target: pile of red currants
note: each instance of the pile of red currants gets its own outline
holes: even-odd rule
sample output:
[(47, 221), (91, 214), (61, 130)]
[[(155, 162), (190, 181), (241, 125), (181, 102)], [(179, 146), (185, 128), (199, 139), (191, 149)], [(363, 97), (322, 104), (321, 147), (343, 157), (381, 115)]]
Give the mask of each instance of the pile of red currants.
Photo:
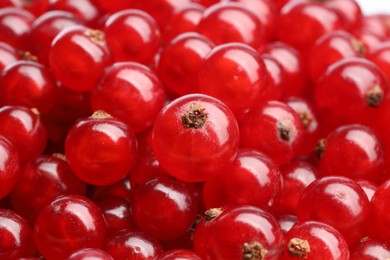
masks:
[(144, 260), (259, 260), (290, 259), (339, 260), (390, 259), (390, 14), (365, 15), (355, 0), (0, 0), (0, 260)]

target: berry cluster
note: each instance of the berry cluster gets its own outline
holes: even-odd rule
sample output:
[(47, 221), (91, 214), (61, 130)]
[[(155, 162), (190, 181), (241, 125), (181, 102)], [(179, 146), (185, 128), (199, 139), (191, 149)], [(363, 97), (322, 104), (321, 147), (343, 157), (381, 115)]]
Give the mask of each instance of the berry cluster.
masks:
[(0, 259), (5, 260), (127, 260), (237, 260), (320, 259), (331, 260), (390, 259), (390, 43), (390, 14), (364, 16), (355, 0), (21, 0), (0, 0)]

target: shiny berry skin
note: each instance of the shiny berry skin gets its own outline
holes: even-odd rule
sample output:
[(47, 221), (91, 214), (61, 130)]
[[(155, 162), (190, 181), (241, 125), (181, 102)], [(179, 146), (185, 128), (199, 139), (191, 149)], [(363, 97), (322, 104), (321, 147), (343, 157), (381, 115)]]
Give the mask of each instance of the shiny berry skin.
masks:
[(388, 82), (379, 68), (374, 64), (362, 58), (345, 58), (328, 67), (325, 73), (317, 83), (315, 87), (315, 100), (321, 116), (323, 116), (327, 124), (334, 127), (344, 124), (365, 122), (369, 121), (378, 109), (388, 92)]
[(319, 162), (319, 168), (322, 176), (343, 176), (355, 179), (363, 179), (375, 182), (379, 181), (384, 173), (383, 169), (385, 164), (384, 155), (384, 151), (379, 141), (373, 131), (364, 125), (345, 125), (334, 130), (321, 143), (317, 150), (320, 159)]
[(294, 48), (282, 42), (274, 42), (269, 44), (264, 48), (263, 52), (271, 56), (276, 59), (285, 71), (285, 82), (288, 83), (284, 89), (284, 96), (300, 96), (304, 91), (306, 87), (308, 80), (308, 76), (306, 75), (305, 66), (302, 55)]
[(19, 60), (19, 55), (17, 52), (17, 50), (8, 44), (4, 42), (0, 42), (0, 73), (3, 71), (6, 66)]
[(285, 235), (297, 222), (297, 218), (296, 215), (293, 215), (286, 214), (282, 215), (279, 215), (277, 220), (281, 228)]
[(344, 0), (327, 0), (324, 4), (331, 9), (335, 10), (341, 17), (343, 21), (344, 27), (347, 31), (352, 32), (358, 29), (362, 24), (363, 16), (362, 11), (357, 1), (353, 0), (346, 1)]
[(301, 195), (305, 188), (318, 178), (319, 174), (319, 170), (315, 167), (307, 162), (301, 161), (294, 161), (281, 167), (282, 177), (283, 175), (283, 182), (282, 203), (280, 211), (285, 213), (292, 214), (296, 214), (297, 206)]
[(138, 132), (145, 130), (152, 125), (154, 119), (158, 113), (163, 107), (165, 100), (165, 95), (163, 85), (154, 73), (148, 68), (141, 64), (133, 62), (119, 62), (110, 66), (106, 69), (98, 86), (93, 91), (91, 97), (92, 110), (103, 110), (121, 120), (129, 126), (133, 131)]
[(177, 36), (183, 33), (190, 32), (195, 32), (196, 28), (200, 21), (202, 17), (202, 15), (206, 8), (203, 6), (195, 3), (191, 3), (186, 5), (180, 9), (177, 13), (174, 13), (169, 22), (162, 32), (164, 40), (168, 42)]
[(371, 233), (374, 237), (379, 239), (384, 242), (390, 244), (390, 233), (388, 224), (390, 220), (390, 215), (387, 210), (389, 205), (389, 200), (388, 200), (390, 192), (390, 180), (385, 182), (380, 186), (379, 186), (371, 200), (371, 212), (370, 225), (372, 229)]
[(373, 260), (386, 259), (390, 257), (390, 246), (386, 243), (373, 239), (367, 239), (361, 242), (360, 242), (350, 249), (351, 254), (350, 259), (351, 260)]
[(113, 13), (118, 12), (123, 10), (132, 8), (134, 6), (134, 2), (136, 2), (137, 1), (129, 0), (131, 1), (115, 0), (110, 1), (102, 0), (95, 0), (94, 2), (98, 7), (99, 9), (105, 13)]
[(104, 37), (103, 31), (89, 29), (85, 27), (77, 26), (71, 26), (61, 31), (53, 40), (49, 53), (49, 64), (55, 78), (59, 81), (66, 87), (72, 90), (79, 92), (91, 91), (95, 86), (102, 75), (105, 68), (110, 62), (110, 55)]
[(114, 260), (109, 254), (99, 249), (91, 248), (83, 248), (73, 253), (64, 260)]
[(66, 195), (58, 197), (40, 211), (34, 226), (34, 240), (39, 251), (47, 260), (56, 259), (63, 259), (76, 250), (88, 247), (95, 248), (100, 248), (103, 244), (105, 236), (105, 225), (104, 218), (99, 208), (93, 202), (82, 196), (76, 195)]
[(390, 43), (388, 42), (384, 42), (368, 53), (367, 58), (368, 59), (377, 65), (383, 72), (388, 81), (390, 81), (390, 57), (389, 59), (390, 51)]
[(214, 45), (209, 39), (199, 34), (191, 32), (192, 33), (187, 33), (181, 34), (175, 38), (164, 47), (160, 55), (157, 67), (157, 71), (160, 78), (169, 93), (171, 93), (176, 96), (180, 96), (199, 92), (199, 72), (204, 65), (204, 59), (210, 52), (213, 49)]
[(161, 177), (152, 180), (135, 188), (132, 195), (131, 202), (131, 206), (135, 223), (143, 230), (152, 236), (159, 240), (172, 240), (179, 237), (194, 223), (197, 212), (197, 207), (195, 199), (186, 185), (178, 181)]
[(24, 257), (30, 257), (34, 256), (36, 251), (33, 239), (33, 235), (32, 230), (27, 221), (14, 212), (10, 210), (0, 209), (0, 238), (1, 236), (0, 245), (0, 258), (4, 260), (13, 260), (18, 259)]
[(132, 131), (122, 122), (117, 119), (111, 117), (102, 111), (96, 111), (93, 116), (82, 120), (75, 124), (69, 131), (65, 144), (65, 154), (71, 169), (82, 180), (90, 184), (97, 185), (107, 185), (115, 183), (125, 177), (131, 169), (135, 163), (137, 146), (135, 137)]
[(364, 56), (366, 51), (363, 43), (361, 42), (352, 35), (344, 31), (334, 31), (323, 35), (316, 41), (310, 53), (308, 64), (310, 75), (312, 80), (315, 81), (325, 72), (327, 67), (340, 60), (347, 57), (355, 57)]
[(262, 208), (268, 211), (277, 209), (280, 205), (282, 192), (282, 177), (278, 166), (267, 156), (255, 150), (247, 149), (241, 149), (232, 164), (228, 167), (220, 172), (217, 176), (210, 180), (205, 182), (203, 190), (203, 196), (206, 208), (213, 208), (228, 205), (249, 205)]
[(63, 11), (50, 11), (45, 13), (33, 21), (32, 25), (30, 37), (30, 49), (32, 53), (38, 57), (39, 62), (48, 65), (49, 61), (48, 59), (50, 47), (52, 41), (62, 29), (75, 25), (81, 25), (81, 22), (71, 13)]
[(243, 206), (233, 207), (222, 212), (220, 216), (213, 221), (215, 221), (207, 239), (207, 254), (205, 259), (225, 260), (242, 259), (277, 259), (282, 251), (284, 241), (283, 232), (280, 228), (277, 222), (271, 214), (256, 207)]
[(345, 177), (332, 176), (318, 179), (311, 183), (302, 193), (297, 209), (297, 214), (299, 222), (314, 220), (328, 224), (339, 231), (345, 239), (349, 245), (354, 244), (366, 234), (366, 230), (370, 214), (370, 205), (367, 196), (361, 187), (352, 180)]
[(111, 255), (115, 260), (132, 259), (153, 260), (159, 255), (163, 252), (160, 243), (145, 233), (140, 231), (132, 231), (124, 229), (116, 233), (107, 239), (103, 247), (103, 250)]
[(31, 31), (31, 25), (35, 18), (31, 13), (25, 10), (17, 8), (12, 7), (0, 8), (0, 41), (7, 43), (15, 48), (25, 50), (28, 46), (28, 38)]
[(206, 56), (199, 72), (199, 87), (201, 92), (219, 99), (227, 105), (233, 112), (238, 120), (246, 113), (257, 104), (259, 99), (266, 88), (268, 79), (267, 70), (259, 53), (254, 49), (246, 45), (238, 43), (228, 43), (216, 47)]
[(132, 188), (129, 181), (129, 179), (126, 175), (126, 177), (119, 181), (115, 183), (110, 185), (100, 186), (95, 186), (91, 193), (91, 196), (92, 200), (98, 203), (108, 199), (122, 199), (129, 200), (129, 197), (131, 189)]
[(183, 249), (173, 249), (175, 250), (170, 250), (163, 253), (158, 256), (155, 260), (181, 260), (201, 260), (200, 256), (199, 256), (194, 252), (189, 250)]
[(19, 106), (4, 106), (0, 108), (0, 134), (7, 138), (15, 147), (19, 156), (20, 162), (23, 163), (41, 154), (46, 146), (47, 136), (46, 131), (37, 114), (31, 110), (27, 108)]
[(22, 8), (30, 12), (35, 16), (39, 16), (48, 10), (49, 6), (49, 0), (35, 0), (31, 1), (19, 0), (2, 0), (0, 4), (0, 8), (9, 7), (14, 6), (12, 7)]
[(204, 181), (213, 177), (224, 167), (231, 163), (236, 155), (238, 150), (239, 140), (239, 133), (237, 121), (229, 108), (220, 101), (209, 96), (200, 94), (193, 94), (184, 96), (173, 101), (164, 108), (156, 118), (153, 125), (152, 136), (152, 145), (156, 158), (167, 172), (178, 179), (190, 182), (197, 182)]
[(380, 36), (369, 30), (365, 29), (362, 29), (355, 32), (354, 33), (355, 37), (357, 38), (363, 43), (366, 50), (366, 53), (368, 53), (373, 50), (378, 46), (384, 41), (385, 41), (385, 37), (381, 36)]
[(8, 195), (14, 188), (16, 184), (20, 177), (20, 162), (18, 152), (14, 145), (7, 139), (3, 136), (0, 135), (0, 199), (1, 199)]
[(283, 98), (285, 90), (289, 84), (287, 84), (287, 75), (285, 70), (279, 62), (275, 58), (268, 54), (261, 54), (262, 58), (266, 68), (269, 76), (267, 82), (267, 86), (262, 93), (261, 101), (262, 100), (266, 101), (271, 100), (280, 100)]
[(232, 3), (228, 2), (214, 5), (206, 9), (197, 27), (197, 31), (201, 34), (207, 37), (217, 45), (226, 43), (235, 42), (245, 43), (256, 49), (260, 48), (264, 43), (264, 33), (262, 24), (256, 15), (242, 5), (237, 3)]
[(123, 198), (113, 198), (109, 199), (106, 199), (99, 202), (97, 204), (103, 213), (106, 224), (106, 235), (107, 237), (123, 229), (135, 229), (136, 227), (132, 219), (132, 214), (130, 205), (129, 201)]
[(303, 50), (310, 48), (319, 37), (328, 32), (343, 28), (343, 21), (337, 12), (316, 1), (290, 1), (281, 9), (278, 18), (277, 35), (277, 39), (293, 46), (298, 49)]
[(133, 61), (142, 63), (146, 65), (150, 64), (154, 56), (157, 52), (160, 46), (161, 37), (160, 35), (160, 31), (156, 22), (150, 15), (142, 11), (135, 9), (128, 9), (116, 13), (110, 16), (106, 22), (104, 28), (104, 33), (106, 34), (107, 44), (113, 55), (114, 61)]
[(356, 183), (360, 185), (361, 187), (365, 192), (370, 202), (378, 187), (378, 185), (372, 182), (365, 180), (356, 180)]
[(41, 209), (49, 203), (53, 201), (58, 195), (73, 194), (86, 195), (86, 185), (77, 178), (70, 169), (66, 161), (59, 157), (43, 155), (41, 155), (24, 164), (21, 169), (20, 179), (11, 194), (11, 200), (13, 209), (19, 214), (26, 218), (30, 223), (34, 223), (36, 217)]
[(279, 165), (286, 163), (292, 160), (302, 145), (304, 133), (304, 129), (301, 121), (297, 113), (285, 103), (276, 101), (268, 101), (255, 108), (248, 113), (244, 117), (240, 122), (240, 127), (241, 143), (242, 147), (246, 147), (255, 149), (267, 155)]
[(2, 83), (0, 87), (0, 103), (4, 105), (18, 105), (30, 108), (35, 108), (42, 114), (48, 113), (53, 107), (57, 97), (57, 89), (56, 82), (49, 69), (49, 68), (36, 62), (28, 61), (18, 61), (6, 67), (2, 74), (0, 76), (0, 80)]
[(52, 4), (51, 5), (51, 9), (54, 10), (60, 10), (69, 12), (75, 15), (77, 18), (88, 26), (94, 26), (100, 14), (98, 9), (96, 5), (93, 0), (54, 0)]
[(282, 259), (302, 259), (315, 260), (319, 259), (348, 260), (350, 255), (348, 245), (342, 235), (337, 230), (330, 226), (321, 222), (313, 221), (307, 221), (305, 222), (299, 223), (292, 227), (286, 234), (285, 238), (286, 242), (284, 254)]

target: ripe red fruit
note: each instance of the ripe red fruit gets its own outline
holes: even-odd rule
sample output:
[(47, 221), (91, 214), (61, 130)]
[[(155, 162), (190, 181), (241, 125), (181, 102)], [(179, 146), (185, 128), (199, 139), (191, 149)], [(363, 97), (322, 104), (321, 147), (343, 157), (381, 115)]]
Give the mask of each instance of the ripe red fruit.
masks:
[(103, 111), (96, 111), (92, 117), (81, 120), (72, 127), (68, 134), (65, 144), (65, 154), (69, 164), (74, 173), (82, 180), (93, 185), (107, 185), (115, 183), (125, 177), (131, 169), (135, 163), (137, 147), (135, 136), (131, 130), (122, 122), (117, 119), (111, 117)]
[(18, 152), (12, 143), (7, 139), (3, 136), (0, 135), (0, 194), (0, 200), (6, 196), (14, 189), (16, 184), (20, 177), (20, 164)]
[(90, 259), (107, 260), (114, 260), (109, 254), (99, 249), (89, 248), (84, 248), (79, 250), (78, 250), (70, 255), (64, 260), (86, 260)]
[(19, 56), (15, 48), (14, 48), (10, 45), (4, 42), (0, 42), (0, 73), (3, 71), (6, 66), (15, 62), (18, 60), (19, 60)]
[(377, 238), (386, 243), (390, 244), (390, 230), (388, 224), (390, 220), (390, 215), (388, 209), (390, 201), (389, 202), (390, 190), (390, 180), (385, 182), (380, 186), (379, 186), (371, 200), (371, 206), (370, 233), (373, 237)]
[(239, 133), (237, 121), (228, 107), (220, 101), (212, 97), (200, 94), (193, 94), (184, 96), (173, 101), (163, 109), (155, 119), (152, 132), (152, 146), (157, 159), (165, 170), (170, 174), (178, 179), (190, 182), (198, 182), (207, 180), (218, 174), (220, 170), (228, 165), (232, 162), (238, 151), (239, 139)]
[(98, 18), (99, 18), (100, 13), (96, 5), (93, 0), (54, 0), (51, 4), (51, 9), (54, 10), (60, 10), (69, 12), (73, 14), (81, 21), (88, 26), (90, 26), (94, 27)]

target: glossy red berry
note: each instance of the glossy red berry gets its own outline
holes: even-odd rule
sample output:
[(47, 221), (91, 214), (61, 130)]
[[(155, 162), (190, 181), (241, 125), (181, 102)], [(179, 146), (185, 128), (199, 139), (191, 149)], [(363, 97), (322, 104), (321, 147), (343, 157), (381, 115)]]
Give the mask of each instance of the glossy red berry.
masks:
[(166, 45), (163, 49), (158, 60), (157, 71), (160, 78), (169, 93), (171, 93), (176, 96), (180, 96), (193, 93), (196, 93), (200, 91), (200, 85), (199, 72), (202, 68), (204, 59), (210, 52), (213, 49), (214, 45), (209, 39), (199, 34), (191, 32), (179, 35)]
[(390, 257), (390, 247), (387, 243), (383, 242), (373, 239), (369, 239), (367, 238), (357, 244), (350, 249), (351, 254), (350, 256), (350, 260), (362, 260), (381, 259), (385, 259)]
[(25, 10), (18, 8), (10, 7), (5, 8), (0, 8), (0, 41), (4, 42), (14, 47), (19, 49), (26, 50), (28, 46), (28, 38), (31, 31), (31, 25), (35, 18), (31, 13)]
[(0, 199), (1, 199), (8, 195), (14, 188), (16, 184), (20, 177), (20, 162), (18, 152), (14, 145), (7, 139), (3, 136), (0, 135)]
[(352, 32), (358, 29), (362, 24), (363, 18), (363, 14), (358, 2), (354, 0), (347, 0), (349, 1), (341, 0), (328, 0), (324, 2), (326, 6), (336, 11), (341, 17), (343, 21), (344, 27), (347, 31)]
[(205, 10), (196, 30), (207, 37), (217, 45), (232, 42), (238, 42), (247, 44), (256, 49), (260, 48), (265, 43), (263, 25), (256, 15), (241, 4), (233, 3), (227, 2), (229, 3), (222, 3), (214, 5)]
[(33, 235), (32, 230), (27, 221), (14, 212), (10, 210), (0, 209), (0, 238), (1, 236), (0, 245), (0, 258), (6, 260), (12, 260), (19, 259), (25, 257), (32, 257), (35, 255), (36, 251), (33, 239)]
[(143, 230), (152, 236), (159, 240), (172, 240), (177, 238), (183, 234), (194, 223), (197, 212), (197, 207), (195, 199), (186, 185), (178, 181), (166, 178), (157, 178), (137, 187), (133, 192), (131, 200), (131, 206), (135, 223)]
[(259, 53), (254, 49), (246, 45), (238, 43), (228, 43), (216, 47), (206, 56), (199, 72), (199, 88), (201, 92), (219, 99), (227, 105), (233, 112), (238, 120), (239, 120), (252, 108), (259, 103), (259, 100), (262, 95), (263, 91), (267, 88), (268, 80), (267, 70)]
[(20, 178), (11, 195), (11, 200), (13, 208), (16, 212), (26, 218), (30, 223), (34, 223), (36, 217), (41, 209), (60, 195), (73, 194), (86, 195), (86, 185), (77, 178), (70, 169), (66, 161), (60, 157), (62, 155), (51, 156), (41, 155), (25, 163), (21, 169)]
[(321, 222), (311, 221), (307, 221), (305, 222), (299, 223), (292, 227), (286, 234), (285, 238), (286, 242), (285, 249), (282, 259), (300, 259), (302, 258), (310, 260), (319, 259), (339, 259), (345, 260), (349, 259), (349, 254), (350, 256), (348, 245), (342, 235), (337, 230), (330, 226)]
[(98, 7), (99, 9), (105, 13), (113, 13), (117, 12), (134, 7), (136, 1), (132, 0), (129, 1), (117, 0), (108, 1), (104, 0), (95, 0), (94, 2)]
[(94, 248), (100, 248), (103, 244), (105, 236), (105, 225), (104, 218), (99, 208), (93, 202), (82, 196), (74, 195), (64, 195), (57, 198), (41, 210), (35, 223), (34, 228), (34, 239), (40, 253), (48, 260), (57, 259), (63, 259), (75, 251), (80, 249), (89, 247)]
[(214, 208), (229, 205), (250, 205), (265, 209), (266, 211), (278, 209), (281, 203), (282, 189), (282, 177), (278, 165), (273, 162), (269, 157), (260, 153), (255, 150), (247, 149), (241, 149), (238, 153), (235, 159), (231, 165), (222, 171), (214, 178), (205, 182), (203, 190), (203, 196), (206, 208)]
[(12, 7), (11, 6), (24, 9), (30, 12), (35, 16), (39, 16), (48, 10), (49, 6), (49, 0), (35, 0), (31, 1), (19, 0), (4, 0), (0, 2), (0, 8), (9, 7), (7, 6)]
[(114, 260), (110, 255), (102, 250), (93, 248), (85, 248), (78, 250), (66, 258), (64, 259), (67, 260), (86, 260), (90, 259), (101, 260)]
[(39, 62), (48, 65), (49, 63), (48, 57), (51, 44), (53, 40), (61, 30), (70, 26), (81, 25), (81, 22), (71, 13), (63, 11), (50, 11), (45, 13), (33, 21), (31, 31), (30, 38), (30, 49), (32, 53), (38, 57)]
[(10, 45), (4, 42), (0, 42), (0, 73), (3, 71), (6, 66), (15, 62), (18, 60), (19, 60), (19, 55), (17, 52), (17, 50)]
[(348, 245), (352, 245), (365, 236), (370, 214), (370, 206), (367, 196), (361, 187), (352, 180), (345, 177), (331, 176), (333, 177), (325, 177), (318, 179), (310, 184), (302, 193), (297, 209), (297, 214), (299, 222), (313, 220), (320, 221), (329, 225), (338, 230), (347, 241)]
[(99, 10), (98, 10), (97, 6), (93, 0), (53, 0), (51, 5), (51, 9), (54, 10), (60, 10), (69, 12), (75, 15), (77, 18), (88, 26), (94, 26), (100, 14)]
[(365, 192), (370, 202), (378, 187), (378, 185), (370, 181), (364, 180), (356, 180), (356, 183), (360, 185)]
[(15, 147), (19, 156), (20, 162), (23, 163), (41, 154), (45, 148), (47, 140), (47, 136), (45, 128), (39, 118), (38, 114), (28, 108), (17, 106), (5, 106), (0, 108), (0, 134), (7, 138)]
[(253, 148), (267, 155), (278, 164), (283, 164), (292, 160), (302, 145), (304, 133), (304, 129), (301, 121), (297, 113), (285, 103), (274, 101), (268, 101), (255, 108), (247, 114), (244, 117), (240, 122), (241, 145), (244, 147)]
[(371, 207), (370, 230), (370, 234), (375, 237), (386, 243), (390, 244), (390, 233), (388, 224), (390, 220), (390, 215), (387, 209), (389, 204), (389, 200), (388, 200), (390, 192), (390, 182), (389, 180), (385, 182), (380, 186), (379, 186), (371, 200)]
[(0, 76), (0, 80), (2, 83), (0, 87), (0, 103), (3, 105), (17, 105), (32, 108), (36, 108), (42, 115), (47, 113), (52, 109), (57, 98), (57, 89), (56, 82), (49, 69), (49, 68), (36, 62), (28, 61), (18, 61), (6, 67), (2, 74)]
[(285, 214), (283, 215), (279, 215), (277, 219), (279, 224), (281, 228), (285, 235), (298, 221), (296, 215), (293, 215)]
[(383, 72), (389, 83), (390, 81), (390, 56), (389, 58), (390, 52), (390, 43), (388, 42), (384, 42), (373, 49), (368, 53), (367, 58), (368, 59), (377, 65)]
[(158, 113), (163, 107), (165, 100), (165, 95), (163, 85), (154, 73), (147, 67), (138, 63), (130, 62), (115, 63), (106, 69), (102, 78), (99, 84), (92, 93), (91, 98), (92, 110), (103, 110), (127, 124), (133, 131), (140, 132), (145, 130), (152, 125), (154, 119)]
[(335, 63), (328, 68), (323, 76), (317, 83), (315, 87), (315, 100), (320, 113), (323, 117), (328, 125), (332, 127), (339, 126), (343, 124), (354, 123), (360, 123), (369, 121), (376, 112), (388, 93), (388, 82), (379, 68), (374, 64), (363, 58), (345, 58)]
[(366, 52), (367, 53), (368, 53), (372, 50), (373, 50), (378, 46), (384, 41), (385, 41), (385, 37), (381, 36), (380, 36), (369, 30), (365, 29), (362, 29), (354, 32), (355, 37), (359, 39), (364, 45)]
[(140, 231), (132, 231), (124, 229), (116, 233), (107, 239), (103, 247), (103, 250), (111, 255), (114, 259), (114, 260), (133, 259), (154, 260), (157, 256), (161, 254), (163, 251), (159, 242), (145, 233)]
[(155, 260), (177, 260), (181, 259), (190, 260), (201, 260), (200, 256), (199, 256), (194, 252), (189, 250), (183, 249), (173, 249), (175, 250), (170, 250), (163, 253), (158, 256)]
[(100, 186), (95, 186), (93, 190), (92, 188), (91, 196), (92, 200), (98, 203), (108, 199), (122, 199), (129, 200), (130, 192), (132, 187), (131, 187), (128, 176), (126, 177), (121, 180), (115, 183), (110, 185)]
[(106, 36), (107, 43), (113, 55), (114, 61), (133, 61), (142, 63), (146, 65), (150, 64), (154, 56), (157, 52), (160, 46), (161, 38), (160, 31), (156, 22), (150, 15), (140, 10), (134, 9), (128, 9), (116, 13), (110, 16), (107, 20), (104, 27), (104, 32)]
[(267, 82), (267, 86), (262, 93), (261, 101), (278, 100), (283, 100), (285, 90), (289, 85), (287, 81), (287, 74), (285, 70), (279, 62), (275, 58), (268, 54), (261, 55), (267, 71), (269, 76)]
[(95, 87), (103, 73), (105, 67), (109, 65), (110, 61), (110, 55), (106, 43), (104, 33), (98, 30), (94, 30), (80, 26), (71, 26), (61, 31), (54, 39), (51, 46), (49, 54), (49, 64), (55, 78), (62, 83), (65, 87), (78, 92), (83, 92), (90, 91)]
[(153, 150), (162, 167), (171, 175), (181, 180), (192, 182), (204, 181), (213, 177), (223, 168), (232, 162), (238, 151), (239, 139), (239, 133), (237, 121), (229, 108), (220, 101), (209, 96), (198, 94), (184, 96), (173, 101), (163, 109), (155, 119), (152, 132), (152, 140)]
[(317, 148), (318, 155), (320, 159), (319, 164), (321, 175), (328, 176), (345, 176), (354, 179), (363, 179), (375, 182), (379, 181), (384, 173), (383, 169), (385, 161), (384, 158), (384, 151), (379, 141), (373, 131), (368, 127), (361, 125), (345, 125), (331, 132), (326, 139), (321, 140)]
[(69, 132), (65, 144), (65, 154), (70, 167), (81, 180), (94, 185), (107, 185), (115, 183), (125, 177), (131, 169), (135, 163), (137, 147), (135, 136), (131, 130), (125, 124), (102, 111), (96, 111), (92, 117), (86, 118), (80, 121), (73, 126)]

